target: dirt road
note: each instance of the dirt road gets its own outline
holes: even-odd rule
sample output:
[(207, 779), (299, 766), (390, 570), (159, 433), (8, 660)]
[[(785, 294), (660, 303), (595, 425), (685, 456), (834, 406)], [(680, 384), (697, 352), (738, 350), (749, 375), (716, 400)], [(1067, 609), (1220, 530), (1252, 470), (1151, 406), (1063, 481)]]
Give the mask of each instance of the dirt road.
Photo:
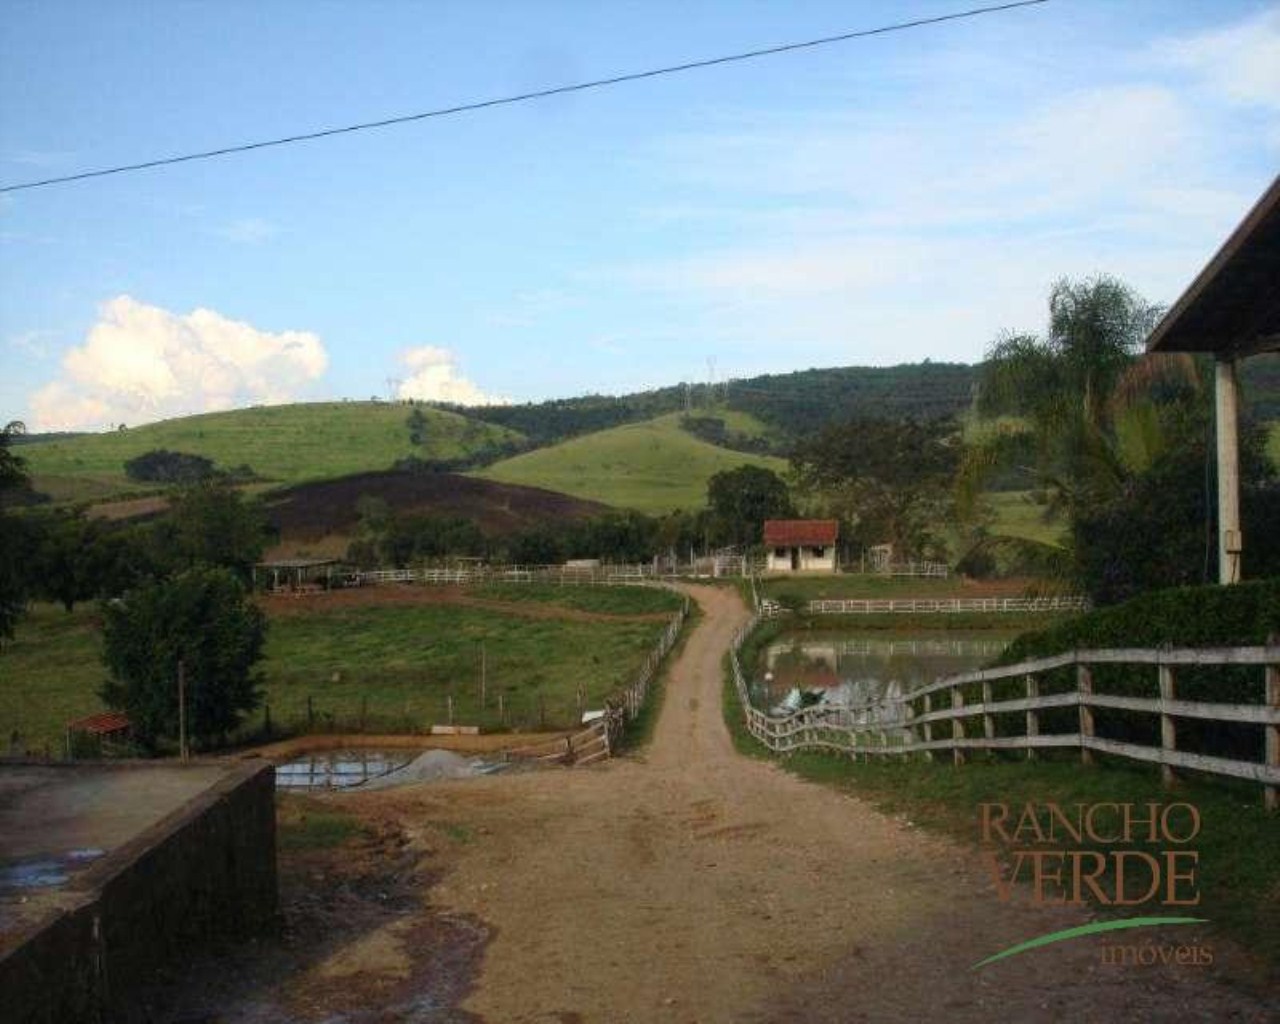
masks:
[[(1153, 943), (1210, 944), (1218, 951), (1214, 967), (1114, 967), (1100, 963), (1101, 939), (1076, 940), (973, 971), (973, 963), (1018, 941), (1087, 920), (1084, 912), (1001, 902), (973, 850), (879, 814), (865, 804), (734, 753), (721, 714), (722, 659), (732, 631), (748, 614), (730, 590), (690, 587), (705, 614), (673, 667), (653, 743), (645, 753), (596, 767), (475, 780), (332, 798), (386, 829), (399, 829), (408, 850), (430, 859), (432, 875), (421, 877), (430, 909), (400, 914), (356, 937), (291, 982), (291, 1005), (334, 1013), (338, 989), (372, 1016), (345, 1013), (327, 1020), (481, 1020), (496, 1024), (570, 1024), (574, 1022), (1051, 1021), (1259, 1021), (1270, 1018), (1259, 996), (1228, 983), (1234, 956), (1220, 937), (1188, 926), (1164, 936), (1147, 931)], [(405, 988), (440, 951), (421, 930), (429, 916), (488, 939), (473, 986), (461, 1004), (403, 1013)]]

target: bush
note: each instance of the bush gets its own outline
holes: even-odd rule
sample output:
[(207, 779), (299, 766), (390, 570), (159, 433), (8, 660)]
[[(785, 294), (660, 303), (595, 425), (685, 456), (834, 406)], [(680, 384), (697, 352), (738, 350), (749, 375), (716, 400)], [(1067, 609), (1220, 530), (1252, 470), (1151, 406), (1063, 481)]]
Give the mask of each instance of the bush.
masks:
[(212, 460), (200, 455), (158, 449), (149, 451), (125, 462), (124, 466), (127, 476), (134, 481), (173, 484), (191, 484), (210, 478), (216, 471)]
[[(1028, 659), (1048, 657), (1075, 649), (1233, 646), (1261, 645), (1280, 632), (1280, 578), (1235, 585), (1170, 589), (1148, 593), (1123, 604), (1096, 610), (1041, 631), (1021, 635), (1006, 650), (995, 664), (1009, 664)], [(1262, 672), (1255, 666), (1180, 667), (1176, 676), (1177, 696), (1182, 699), (1257, 704), (1262, 694)], [(1177, 725), (1179, 749), (1255, 761), (1261, 758), (1263, 737), (1259, 727), (1179, 718)], [(1155, 666), (1095, 665), (1092, 673), (1097, 693), (1151, 698), (1159, 695)], [(1098, 736), (1148, 744), (1159, 744), (1159, 719), (1153, 714), (1102, 709), (1094, 712)], [(1042, 714), (1042, 728), (1047, 732), (1075, 731), (1075, 709), (1063, 709)], [(1074, 668), (1047, 673), (1041, 680), (1042, 693), (1064, 692), (1075, 688)], [(997, 684), (997, 698), (1021, 697), (1017, 682)]]

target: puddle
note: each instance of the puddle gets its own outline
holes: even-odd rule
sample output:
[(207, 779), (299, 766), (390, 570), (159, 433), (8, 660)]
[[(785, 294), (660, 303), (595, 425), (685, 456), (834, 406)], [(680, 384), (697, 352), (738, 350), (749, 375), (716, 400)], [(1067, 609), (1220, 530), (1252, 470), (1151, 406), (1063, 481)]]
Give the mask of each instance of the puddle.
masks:
[(384, 777), (403, 768), (417, 755), (418, 751), (401, 750), (346, 749), (346, 750), (315, 752), (276, 766), (276, 784), (278, 788), (295, 789), (343, 789), (361, 785), (371, 780)]
[(12, 863), (0, 865), (0, 894), (58, 886), (66, 883), (72, 873), (102, 856), (105, 851), (96, 847), (70, 850), (58, 855), (43, 855)]

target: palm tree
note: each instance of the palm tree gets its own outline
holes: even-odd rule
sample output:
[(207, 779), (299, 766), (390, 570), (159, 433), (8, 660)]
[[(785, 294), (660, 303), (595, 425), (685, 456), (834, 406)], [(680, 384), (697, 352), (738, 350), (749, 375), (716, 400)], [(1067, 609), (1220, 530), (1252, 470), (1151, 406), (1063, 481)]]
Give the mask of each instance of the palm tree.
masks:
[(1017, 451), (1033, 451), (1033, 464), (1024, 466), (1045, 493), (1048, 519), (1070, 514), (1072, 509), (1114, 491), (1128, 472), (1140, 470), (1154, 455), (1160, 442), (1160, 419), (1154, 398), (1156, 384), (1185, 377), (1185, 365), (1165, 366), (1139, 356), (1143, 342), (1158, 318), (1159, 310), (1116, 279), (1102, 276), (1080, 282), (1059, 279), (1050, 291), (1048, 332), (1043, 338), (1027, 334), (1002, 336), (989, 350), (977, 402), (977, 413), (984, 417), (1003, 417), (967, 447), (960, 479), (961, 506), (972, 509), (986, 475)]

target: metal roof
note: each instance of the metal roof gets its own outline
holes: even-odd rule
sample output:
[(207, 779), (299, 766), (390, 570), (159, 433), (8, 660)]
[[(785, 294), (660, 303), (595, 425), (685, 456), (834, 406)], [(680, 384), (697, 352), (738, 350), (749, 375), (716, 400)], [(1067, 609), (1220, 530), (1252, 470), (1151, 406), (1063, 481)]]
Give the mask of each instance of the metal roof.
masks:
[(1204, 352), (1243, 357), (1265, 351), (1280, 350), (1280, 177), (1278, 175), (1220, 249), (1164, 316), (1146, 341), (1148, 352)]
[(113, 712), (109, 711), (99, 713), (67, 723), (66, 728), (70, 731), (83, 732), (95, 735), (107, 735), (128, 730), (131, 726), (130, 721), (126, 715), (120, 712)]

